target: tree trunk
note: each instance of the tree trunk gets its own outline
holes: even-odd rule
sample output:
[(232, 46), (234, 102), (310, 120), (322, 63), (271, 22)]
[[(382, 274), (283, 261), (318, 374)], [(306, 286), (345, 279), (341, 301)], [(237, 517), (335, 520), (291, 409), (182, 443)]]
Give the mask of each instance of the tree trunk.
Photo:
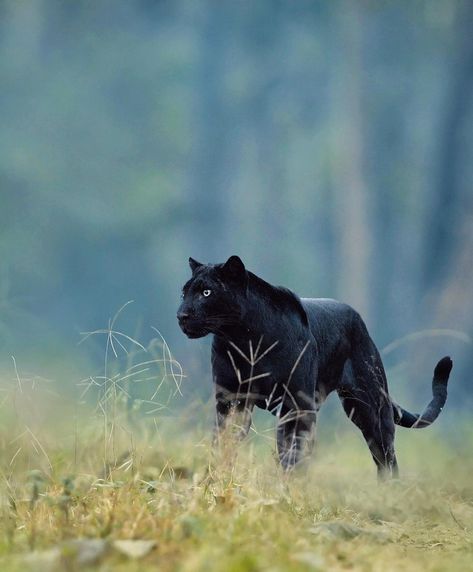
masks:
[(344, 6), (340, 14), (339, 28), (343, 46), (339, 64), (334, 67), (333, 102), (333, 116), (332, 182), (334, 201), (333, 211), (334, 215), (335, 236), (338, 237), (338, 260), (337, 271), (339, 282), (337, 295), (343, 300), (350, 303), (369, 320), (370, 315), (369, 292), (369, 270), (371, 250), (371, 230), (369, 220), (369, 199), (363, 172), (363, 132), (361, 104), (361, 15), (359, 5), (355, 2)]

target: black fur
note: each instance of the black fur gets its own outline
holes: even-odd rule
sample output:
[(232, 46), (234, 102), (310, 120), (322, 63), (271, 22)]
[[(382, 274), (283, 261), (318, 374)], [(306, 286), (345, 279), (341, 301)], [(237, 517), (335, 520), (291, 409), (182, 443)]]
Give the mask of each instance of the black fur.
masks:
[(453, 365), (449, 357), (443, 358), (436, 366), (432, 385), (433, 399), (422, 414), (409, 413), (393, 402), (389, 396), (385, 372), (379, 353), (358, 313), (348, 305), (329, 299), (301, 299), (289, 290), (271, 285), (247, 270), (238, 256), (231, 256), (225, 264), (205, 265), (189, 258), (193, 275), (183, 288), (183, 300), (178, 312), (179, 325), (190, 339), (213, 334), (212, 369), (216, 392), (217, 429), (223, 428), (230, 414), (239, 414), (241, 418), (241, 434), (246, 436), (251, 424), (251, 413), (254, 406), (266, 409), (278, 417), (277, 439), (280, 462), (285, 469), (292, 468), (304, 455), (312, 443), (318, 409), (330, 392), (337, 391), (347, 415), (362, 431), (381, 476), (388, 474), (396, 476), (398, 471), (394, 448), (395, 424), (407, 427), (425, 427), (435, 420), (446, 401), (448, 378)]

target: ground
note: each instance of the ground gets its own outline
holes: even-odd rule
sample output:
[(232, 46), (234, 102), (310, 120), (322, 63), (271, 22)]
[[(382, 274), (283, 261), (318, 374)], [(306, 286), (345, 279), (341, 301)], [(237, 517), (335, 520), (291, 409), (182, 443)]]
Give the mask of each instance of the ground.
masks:
[[(402, 476), (399, 480), (378, 484), (368, 451), (356, 429), (346, 422), (323, 429), (313, 461), (289, 476), (282, 473), (275, 462), (273, 430), (265, 416), (235, 455), (226, 450), (211, 454), (207, 423), (193, 425), (193, 419), (210, 417), (210, 408), (198, 404), (175, 416), (170, 414), (144, 428), (121, 426), (121, 435), (108, 434), (108, 442), (103, 442), (100, 425), (80, 422), (72, 441), (58, 428), (56, 438), (45, 430), (40, 437), (30, 429), (15, 439), (3, 438), (3, 472), (0, 565), (1, 571), (46, 570), (186, 571), (325, 570), (337, 571), (420, 570), (424, 571), (473, 570), (473, 492), (471, 448), (473, 441), (465, 426), (456, 441), (442, 436), (441, 425), (420, 431), (399, 430), (397, 447)], [(131, 543), (118, 551), (115, 540), (150, 540), (149, 544)], [(104, 454), (115, 459), (113, 464), (104, 463)]]

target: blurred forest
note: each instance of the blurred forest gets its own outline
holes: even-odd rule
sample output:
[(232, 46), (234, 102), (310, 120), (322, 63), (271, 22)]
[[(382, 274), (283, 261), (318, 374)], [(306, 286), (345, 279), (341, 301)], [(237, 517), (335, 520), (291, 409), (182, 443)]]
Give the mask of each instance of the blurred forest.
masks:
[(271, 282), (286, 285), (303, 296), (340, 298), (361, 311), (391, 371), (404, 379), (395, 390), (425, 403), (434, 362), (449, 352), (454, 360), (450, 400), (458, 405), (469, 401), (473, 364), (473, 2), (466, 0), (322, 0), (229, 0), (117, 1), (1, 0), (0, 5), (0, 361), (2, 370), (12, 373), (11, 355), (22, 367), (46, 376), (59, 363), (94, 358), (83, 345), (77, 346), (81, 332), (103, 327), (123, 303), (133, 299), (120, 324), (127, 333), (151, 337), (150, 325), (159, 327), (194, 385), (210, 393), (208, 342), (186, 340), (174, 320), (182, 285), (189, 274), (187, 258), (218, 262), (238, 253), (250, 269)]

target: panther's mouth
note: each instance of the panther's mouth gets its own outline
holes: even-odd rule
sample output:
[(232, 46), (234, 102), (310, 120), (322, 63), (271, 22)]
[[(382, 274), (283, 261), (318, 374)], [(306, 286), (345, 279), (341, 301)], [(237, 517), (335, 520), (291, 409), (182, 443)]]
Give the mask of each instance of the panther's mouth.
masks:
[(183, 330), (186, 335), (189, 339), (195, 339), (203, 337), (205, 337), (209, 332), (205, 330), (201, 330), (197, 331), (193, 330), (194, 331), (188, 330)]
[(196, 325), (192, 325), (188, 323), (179, 323), (180, 327), (183, 332), (188, 338), (193, 339), (200, 338), (206, 336), (209, 332), (209, 330), (201, 326)]

